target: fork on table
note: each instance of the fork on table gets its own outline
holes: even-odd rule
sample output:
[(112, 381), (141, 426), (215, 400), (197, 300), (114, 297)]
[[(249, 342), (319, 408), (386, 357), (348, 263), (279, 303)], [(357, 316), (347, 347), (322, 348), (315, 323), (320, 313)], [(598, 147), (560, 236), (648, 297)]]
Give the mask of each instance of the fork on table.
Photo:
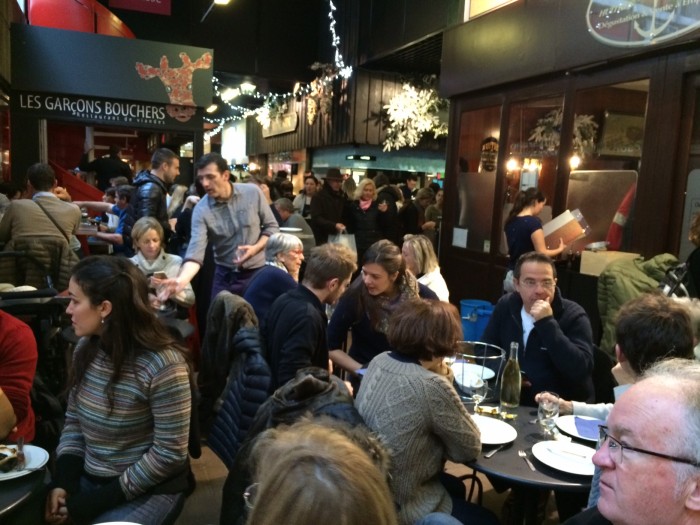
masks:
[(536, 471), (535, 467), (527, 456), (527, 454), (524, 450), (520, 449), (519, 451), (518, 449), (518, 455), (525, 460), (525, 461), (529, 467), (532, 471)]

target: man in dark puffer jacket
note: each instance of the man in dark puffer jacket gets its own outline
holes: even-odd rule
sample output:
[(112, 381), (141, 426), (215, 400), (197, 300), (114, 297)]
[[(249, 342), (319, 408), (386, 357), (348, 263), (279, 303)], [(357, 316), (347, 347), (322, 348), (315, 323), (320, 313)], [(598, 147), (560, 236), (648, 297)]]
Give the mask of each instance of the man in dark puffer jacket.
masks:
[(175, 153), (166, 148), (159, 148), (152, 154), (150, 171), (143, 170), (136, 177), (133, 184), (135, 188), (132, 202), (135, 220), (148, 216), (156, 218), (163, 227), (165, 233), (164, 246), (167, 245), (171, 230), (168, 220), (166, 199), (168, 186), (172, 183), (179, 174), (180, 159)]

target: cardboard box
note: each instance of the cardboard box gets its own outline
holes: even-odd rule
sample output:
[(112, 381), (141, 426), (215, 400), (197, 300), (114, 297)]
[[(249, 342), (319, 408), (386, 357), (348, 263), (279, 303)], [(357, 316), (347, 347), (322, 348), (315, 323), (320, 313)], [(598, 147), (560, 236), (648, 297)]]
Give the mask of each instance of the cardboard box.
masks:
[(620, 251), (601, 251), (595, 252), (586, 250), (581, 253), (580, 273), (589, 275), (598, 276), (605, 268), (609, 264), (614, 261), (622, 259), (633, 259), (641, 256), (640, 254)]

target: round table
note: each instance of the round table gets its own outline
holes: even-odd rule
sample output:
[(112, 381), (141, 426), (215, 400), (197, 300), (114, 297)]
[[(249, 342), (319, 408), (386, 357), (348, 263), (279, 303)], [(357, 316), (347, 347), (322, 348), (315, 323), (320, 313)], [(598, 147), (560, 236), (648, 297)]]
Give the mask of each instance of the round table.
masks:
[[(490, 458), (485, 458), (484, 454), (492, 450), (496, 446), (484, 446), (481, 454), (467, 465), (495, 479), (502, 480), (511, 485), (515, 484), (533, 488), (551, 489), (559, 491), (574, 492), (589, 492), (593, 476), (583, 476), (571, 474), (554, 469), (540, 462), (531, 453), (532, 446), (536, 443), (544, 440), (541, 429), (537, 423), (531, 423), (537, 416), (537, 409), (533, 407), (526, 407), (520, 406), (517, 410), (517, 418), (508, 421), (517, 431), (517, 436), (515, 440), (496, 453)], [(525, 450), (536, 469), (532, 471), (524, 460), (517, 455), (520, 449)], [(590, 441), (581, 443), (591, 445)]]
[(45, 467), (13, 479), (0, 481), (0, 518), (7, 517), (17, 510), (35, 494), (42, 488), (45, 476)]
[[(529, 524), (538, 522), (538, 498), (542, 490), (554, 490), (557, 498), (557, 506), (560, 516), (565, 516), (563, 520), (578, 512), (580, 505), (585, 504), (586, 494), (590, 491), (592, 476), (583, 476), (571, 474), (554, 469), (544, 464), (535, 458), (531, 451), (533, 445), (544, 440), (541, 428), (535, 421), (537, 415), (537, 408), (520, 406), (517, 410), (517, 418), (508, 421), (517, 431), (517, 438), (489, 458), (483, 456), (497, 446), (484, 446), (481, 454), (466, 465), (486, 475), (499, 493), (511, 487), (513, 499), (511, 510), (512, 516), (516, 522)], [(535, 468), (535, 472), (531, 470), (523, 458), (517, 454), (520, 449), (525, 450)], [(581, 441), (587, 445), (592, 443)]]

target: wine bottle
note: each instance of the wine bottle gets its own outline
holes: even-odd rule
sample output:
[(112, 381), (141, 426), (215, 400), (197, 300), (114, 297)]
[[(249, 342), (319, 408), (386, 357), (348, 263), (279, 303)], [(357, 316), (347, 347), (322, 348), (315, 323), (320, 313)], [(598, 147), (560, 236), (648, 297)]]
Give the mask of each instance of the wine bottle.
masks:
[(502, 417), (506, 417), (507, 414), (515, 414), (514, 409), (518, 407), (520, 403), (521, 383), (521, 375), (518, 360), (518, 350), (519, 344), (511, 341), (509, 358), (505, 366), (501, 381), (500, 398), (500, 408)]

